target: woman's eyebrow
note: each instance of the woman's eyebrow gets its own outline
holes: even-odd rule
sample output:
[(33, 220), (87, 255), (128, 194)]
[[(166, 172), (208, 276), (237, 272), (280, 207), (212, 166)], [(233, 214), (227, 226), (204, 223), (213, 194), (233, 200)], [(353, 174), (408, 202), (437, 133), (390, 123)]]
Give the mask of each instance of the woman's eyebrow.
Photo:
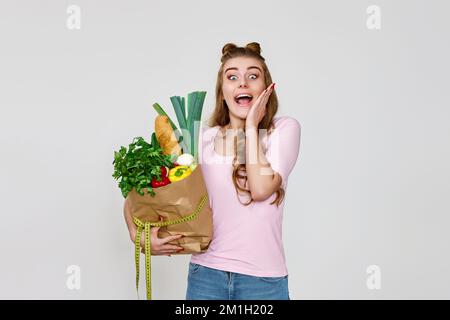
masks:
[[(262, 72), (260, 68), (256, 66), (251, 66), (246, 69), (248, 70), (254, 68), (258, 69), (261, 73)], [(238, 70), (238, 68), (234, 67), (229, 67), (231, 68), (227, 68), (225, 71), (225, 73), (230, 70)]]

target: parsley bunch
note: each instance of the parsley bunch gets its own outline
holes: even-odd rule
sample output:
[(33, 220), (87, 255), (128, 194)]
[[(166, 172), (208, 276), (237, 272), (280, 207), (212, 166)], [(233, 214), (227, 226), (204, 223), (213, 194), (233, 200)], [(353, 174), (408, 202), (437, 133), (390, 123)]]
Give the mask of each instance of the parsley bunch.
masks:
[(140, 195), (144, 195), (143, 188), (147, 188), (150, 195), (154, 197), (155, 193), (151, 185), (152, 178), (161, 179), (161, 166), (173, 167), (172, 160), (170, 155), (164, 155), (162, 148), (158, 145), (153, 145), (148, 143), (141, 137), (135, 137), (128, 148), (121, 146), (120, 150), (114, 152), (114, 160), (112, 164), (114, 165), (114, 173), (112, 176), (119, 181), (119, 187), (125, 199), (129, 193), (134, 187)]

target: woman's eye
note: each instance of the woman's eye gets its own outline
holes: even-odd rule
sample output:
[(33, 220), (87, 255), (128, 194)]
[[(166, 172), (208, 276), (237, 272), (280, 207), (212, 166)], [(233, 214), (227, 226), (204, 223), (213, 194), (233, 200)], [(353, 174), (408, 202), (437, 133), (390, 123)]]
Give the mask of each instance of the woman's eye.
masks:
[(232, 75), (227, 78), (230, 80), (234, 80), (231, 78), (235, 77), (233, 78), (238, 78), (234, 75)]
[[(257, 77), (257, 75), (255, 74), (253, 74), (249, 76), (250, 78), (254, 79), (258, 78)], [(254, 78), (252, 78), (252, 77), (253, 77)]]

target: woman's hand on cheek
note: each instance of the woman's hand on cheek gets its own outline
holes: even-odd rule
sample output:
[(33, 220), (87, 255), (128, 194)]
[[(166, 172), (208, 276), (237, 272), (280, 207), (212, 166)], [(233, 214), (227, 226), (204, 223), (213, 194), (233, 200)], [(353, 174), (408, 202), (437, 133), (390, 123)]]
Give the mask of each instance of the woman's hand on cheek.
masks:
[(252, 105), (246, 118), (246, 122), (245, 126), (249, 128), (250, 127), (258, 127), (258, 125), (265, 115), (266, 111), (266, 105), (271, 93), (272, 93), (275, 85), (275, 82), (270, 85), (260, 94), (254, 104)]

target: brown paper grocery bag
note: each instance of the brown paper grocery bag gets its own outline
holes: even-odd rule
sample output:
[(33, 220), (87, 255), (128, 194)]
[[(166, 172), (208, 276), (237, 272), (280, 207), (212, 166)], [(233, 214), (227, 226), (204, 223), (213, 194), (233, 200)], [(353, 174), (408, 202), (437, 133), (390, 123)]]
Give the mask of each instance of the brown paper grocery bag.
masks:
[[(201, 165), (199, 163), (193, 172), (187, 177), (179, 181), (171, 183), (165, 186), (153, 189), (156, 195), (153, 197), (144, 189), (144, 196), (140, 195), (134, 188), (128, 195), (132, 216), (143, 222), (160, 222), (160, 216), (163, 217), (164, 222), (176, 220), (192, 214), (199, 205), (203, 196), (208, 196), (201, 169)], [(202, 252), (206, 251), (212, 238), (213, 227), (212, 220), (212, 211), (209, 205), (209, 201), (206, 201), (196, 218), (192, 220), (177, 224), (161, 227), (157, 235), (161, 238), (177, 234), (182, 234), (186, 237), (170, 242), (170, 244), (178, 245), (184, 248), (182, 254)]]
[[(207, 250), (212, 239), (213, 229), (212, 211), (209, 205), (209, 200), (200, 165), (199, 163), (192, 173), (187, 177), (179, 181), (173, 182), (165, 186), (153, 189), (155, 196), (151, 196), (144, 188), (144, 195), (140, 195), (134, 188), (127, 196), (134, 222), (138, 227), (135, 245), (136, 273), (136, 286), (138, 290), (140, 247), (140, 239), (142, 231), (144, 231), (145, 242), (147, 293), (147, 298), (151, 300), (150, 247), (150, 227), (161, 226), (157, 234), (160, 238), (183, 233), (183, 238), (168, 243), (178, 245), (185, 249), (178, 254), (200, 253)], [(163, 222), (159, 219), (163, 216)]]

